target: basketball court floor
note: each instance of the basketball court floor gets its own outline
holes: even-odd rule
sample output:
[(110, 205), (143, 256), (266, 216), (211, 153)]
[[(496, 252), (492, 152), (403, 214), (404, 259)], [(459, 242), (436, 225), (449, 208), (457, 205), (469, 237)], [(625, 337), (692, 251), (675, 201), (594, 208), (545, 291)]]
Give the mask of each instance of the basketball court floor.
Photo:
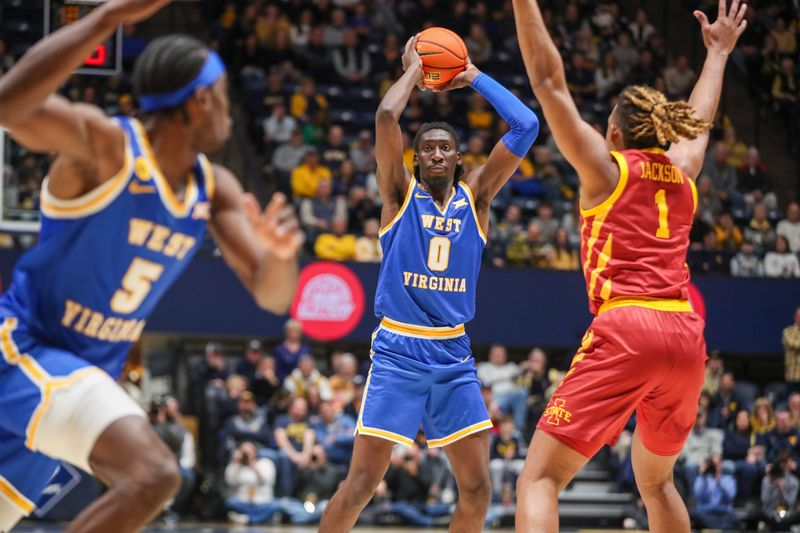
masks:
[[(315, 527), (271, 526), (231, 526), (227, 524), (182, 524), (171, 528), (159, 527), (147, 528), (144, 533), (281, 533), (313, 533), (317, 531)], [(13, 533), (54, 533), (63, 531), (63, 526), (56, 525), (26, 524), (13, 529)], [(358, 527), (353, 530), (354, 533), (411, 533), (419, 530), (411, 527), (405, 528)], [(485, 533), (509, 533), (512, 529), (495, 529), (493, 530), (485, 530)], [(592, 531), (596, 533), (612, 532), (617, 530), (571, 530), (580, 533)], [(428, 532), (443, 532), (447, 529), (432, 528), (421, 530)]]

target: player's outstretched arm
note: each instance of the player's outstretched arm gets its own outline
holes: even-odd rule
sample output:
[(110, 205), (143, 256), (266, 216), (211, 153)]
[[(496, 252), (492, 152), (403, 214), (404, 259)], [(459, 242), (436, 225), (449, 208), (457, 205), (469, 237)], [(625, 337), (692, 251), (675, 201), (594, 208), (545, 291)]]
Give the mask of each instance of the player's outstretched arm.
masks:
[(262, 214), (256, 199), (249, 193), (245, 194), (240, 184), (230, 171), (215, 164), (216, 191), (213, 203), (210, 230), (226, 261), (253, 296), (259, 307), (276, 314), (285, 314), (289, 308), (295, 293), (298, 272), (297, 255), (304, 238), (293, 210), (284, 195), (276, 193)]
[(605, 199), (615, 187), (619, 177), (618, 168), (607, 151), (604, 137), (582, 119), (568, 91), (562, 59), (546, 28), (536, 0), (513, 0), (516, 28), (521, 52), (533, 91), (542, 108), (546, 120), (560, 151), (579, 174), (582, 199), (598, 198)]
[(423, 80), (422, 63), (416, 51), (416, 35), (406, 42), (403, 58), (404, 75), (393, 84), (382, 99), (376, 112), (376, 143), (375, 152), (377, 167), (377, 182), (383, 205), (381, 226), (385, 227), (394, 217), (400, 208), (407, 190), (410, 176), (403, 163), (403, 153), (402, 134), (399, 124), (399, 120), (415, 87)]
[[(109, 177), (118, 171), (124, 159), (124, 137), (122, 131), (96, 107), (83, 104), (73, 104), (55, 93), (59, 87), (97, 46), (104, 39), (119, 25), (125, 22), (134, 22), (147, 18), (171, 0), (109, 0), (86, 17), (61, 29), (37, 43), (0, 80), (0, 125), (8, 129), (17, 140), (34, 151), (55, 151), (61, 156), (101, 167), (105, 159), (117, 159), (110, 162), (111, 167), (104, 177)], [(98, 168), (98, 173), (102, 174), (105, 168)]]
[[(746, 28), (747, 22), (744, 18), (747, 10), (747, 3), (733, 0), (729, 11), (726, 0), (719, 0), (717, 20), (711, 25), (703, 12), (695, 10), (694, 15), (700, 23), (703, 40), (707, 50), (707, 56), (700, 76), (689, 99), (689, 104), (697, 110), (699, 117), (710, 123), (714, 120), (721, 95), (725, 69), (729, 55), (733, 50), (739, 37)], [(672, 146), (668, 152), (669, 159), (694, 180), (701, 171), (709, 139), (709, 131), (692, 140), (684, 139)]]
[(488, 207), (494, 197), (518, 167), (521, 161), (528, 153), (539, 132), (539, 120), (535, 113), (506, 88), (488, 75), (480, 71), (468, 60), (467, 68), (444, 87), (438, 90), (449, 90), (469, 86), (482, 95), (508, 124), (511, 128), (495, 146), (489, 156), (486, 164), (474, 170), (464, 179), (475, 195), (476, 204)]

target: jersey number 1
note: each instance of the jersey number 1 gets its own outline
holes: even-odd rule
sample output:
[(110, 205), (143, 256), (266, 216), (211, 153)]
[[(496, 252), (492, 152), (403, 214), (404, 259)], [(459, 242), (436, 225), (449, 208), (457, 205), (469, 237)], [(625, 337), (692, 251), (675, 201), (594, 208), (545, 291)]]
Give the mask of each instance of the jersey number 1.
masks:
[(121, 282), (122, 287), (115, 292), (110, 303), (111, 310), (120, 314), (130, 314), (137, 310), (152, 288), (152, 283), (159, 279), (164, 269), (163, 265), (137, 257), (135, 257)]
[(668, 205), (666, 199), (666, 189), (659, 189), (655, 195), (655, 201), (657, 205), (659, 214), (659, 225), (656, 234), (656, 238), (666, 239), (670, 239), (670, 231), (668, 223)]

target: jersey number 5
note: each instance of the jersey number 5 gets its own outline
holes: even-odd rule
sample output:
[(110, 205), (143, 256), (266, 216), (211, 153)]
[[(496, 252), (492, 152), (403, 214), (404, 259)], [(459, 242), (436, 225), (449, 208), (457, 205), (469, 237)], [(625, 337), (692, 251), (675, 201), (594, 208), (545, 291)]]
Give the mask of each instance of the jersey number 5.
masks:
[(449, 267), (449, 258), (451, 245), (451, 241), (447, 237), (437, 236), (431, 239), (429, 246), (429, 251), (427, 263), (429, 270), (436, 272), (443, 272)]
[(122, 287), (115, 292), (110, 303), (111, 310), (120, 314), (130, 314), (137, 310), (152, 288), (152, 283), (159, 279), (164, 269), (163, 265), (140, 258), (135, 257), (122, 280)]
[(668, 221), (668, 214), (669, 208), (666, 199), (666, 189), (659, 189), (655, 195), (655, 201), (657, 205), (659, 214), (659, 225), (656, 234), (656, 238), (666, 239), (670, 239), (670, 231)]

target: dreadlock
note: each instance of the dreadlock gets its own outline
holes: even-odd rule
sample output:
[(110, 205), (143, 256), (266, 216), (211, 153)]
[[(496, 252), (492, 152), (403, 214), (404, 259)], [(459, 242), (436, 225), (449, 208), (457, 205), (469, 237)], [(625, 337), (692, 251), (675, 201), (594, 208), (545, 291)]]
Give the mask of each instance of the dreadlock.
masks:
[(629, 86), (620, 94), (617, 111), (625, 147), (637, 149), (652, 147), (666, 147), (671, 143), (678, 142), (680, 138), (694, 139), (711, 128), (711, 124), (697, 117), (696, 110), (686, 101), (668, 101), (664, 94), (657, 90), (646, 86)]
[[(460, 140), (457, 132), (451, 125), (445, 122), (429, 122), (421, 124), (413, 140), (412, 144), (415, 152), (419, 152), (419, 145), (422, 135), (427, 132), (433, 130), (442, 130), (448, 133), (453, 138), (454, 146), (457, 150), (460, 143)], [(454, 178), (454, 185), (458, 183), (462, 177), (464, 173), (463, 165), (460, 164), (456, 166)], [(420, 173), (418, 165), (414, 165), (413, 171), (416, 178), (420, 180)]]

